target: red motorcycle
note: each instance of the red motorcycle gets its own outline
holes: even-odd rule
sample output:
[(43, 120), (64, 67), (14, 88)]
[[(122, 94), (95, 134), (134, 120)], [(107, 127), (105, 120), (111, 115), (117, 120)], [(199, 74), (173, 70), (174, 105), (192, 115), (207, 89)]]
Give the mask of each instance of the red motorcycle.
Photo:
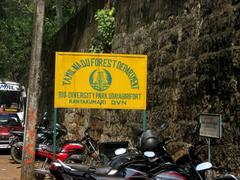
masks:
[[(87, 155), (96, 151), (95, 144), (95, 140), (88, 135), (89, 128), (85, 131), (85, 135), (84, 138), (80, 141), (71, 142), (67, 142), (61, 147), (56, 147), (56, 159), (58, 159), (64, 162), (68, 161), (73, 162), (83, 162), (86, 158)], [(37, 160), (44, 160), (44, 164), (42, 164), (42, 167), (45, 167), (46, 164), (48, 164), (53, 161), (54, 157), (52, 144), (50, 139), (50, 141), (45, 141), (45, 143), (37, 143), (36, 146), (35, 151), (36, 149), (35, 155)], [(17, 142), (11, 147), (15, 149), (14, 151), (11, 151), (11, 156), (15, 158), (13, 158), (17, 163), (21, 163), (22, 154), (23, 146), (23, 142)], [(59, 137), (67, 134), (66, 128), (59, 125), (57, 125), (57, 131), (61, 133), (60, 134)], [(53, 133), (52, 129), (47, 131), (50, 131), (47, 133), (46, 131), (46, 133), (48, 137), (53, 137), (48, 133)]]

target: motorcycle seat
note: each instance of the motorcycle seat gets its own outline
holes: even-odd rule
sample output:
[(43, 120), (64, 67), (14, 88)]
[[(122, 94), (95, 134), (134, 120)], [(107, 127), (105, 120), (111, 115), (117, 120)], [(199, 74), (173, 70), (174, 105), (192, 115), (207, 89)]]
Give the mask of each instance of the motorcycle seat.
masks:
[(65, 164), (68, 166), (72, 168), (73, 169), (75, 169), (81, 171), (88, 172), (92, 172), (99, 175), (107, 175), (108, 173), (111, 169), (111, 167), (99, 167), (101, 168), (90, 167), (86, 165), (80, 164)]
[(95, 173), (101, 175), (107, 175), (108, 173), (111, 169), (110, 167), (102, 167), (100, 168), (96, 168), (96, 169)]
[(23, 136), (24, 134), (24, 132), (22, 131), (11, 131), (10, 133), (16, 136)]
[[(37, 147), (40, 148), (43, 150), (45, 150), (49, 152), (53, 153), (53, 146), (51, 145), (44, 145)], [(56, 148), (56, 153), (57, 153), (61, 152), (61, 148), (57, 147)]]
[(81, 164), (71, 164), (73, 163), (70, 164), (66, 163), (66, 165), (72, 168), (73, 169), (74, 169), (86, 172), (89, 170), (89, 166)]

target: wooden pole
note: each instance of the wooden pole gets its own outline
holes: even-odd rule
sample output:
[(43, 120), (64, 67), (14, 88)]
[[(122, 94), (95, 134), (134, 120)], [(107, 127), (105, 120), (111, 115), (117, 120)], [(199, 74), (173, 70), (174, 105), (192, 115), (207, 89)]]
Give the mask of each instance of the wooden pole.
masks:
[(42, 46), (43, 26), (45, 4), (45, 0), (36, 0), (33, 29), (32, 38), (32, 44), (31, 61), (29, 73), (28, 88), (29, 89), (28, 96), (28, 111), (26, 123), (26, 132), (24, 140), (24, 143), (22, 159), (21, 180), (30, 180), (34, 179), (34, 167), (35, 153), (36, 127), (38, 107), (38, 101), (40, 93), (40, 86), (39, 82), (40, 76), (40, 66)]

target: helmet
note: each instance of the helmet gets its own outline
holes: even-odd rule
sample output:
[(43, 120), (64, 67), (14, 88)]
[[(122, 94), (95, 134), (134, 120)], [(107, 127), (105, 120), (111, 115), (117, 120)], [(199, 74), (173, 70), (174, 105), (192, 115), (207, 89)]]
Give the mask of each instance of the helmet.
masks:
[(158, 134), (154, 131), (149, 129), (145, 131), (144, 131), (141, 136), (140, 139), (140, 149), (142, 152), (147, 151), (152, 151), (153, 149), (157, 147), (160, 142), (158, 136)]

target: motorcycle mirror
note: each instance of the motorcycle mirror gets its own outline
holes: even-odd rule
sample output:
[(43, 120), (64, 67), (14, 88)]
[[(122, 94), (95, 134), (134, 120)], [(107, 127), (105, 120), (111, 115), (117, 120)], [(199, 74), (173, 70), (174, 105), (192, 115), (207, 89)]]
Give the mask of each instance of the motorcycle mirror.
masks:
[(114, 175), (119, 171), (115, 169), (111, 169), (108, 173), (108, 175)]
[(197, 125), (195, 125), (192, 131), (192, 134), (194, 134), (198, 133), (201, 125), (199, 122)]
[(47, 112), (44, 112), (43, 116), (43, 120), (45, 118), (46, 120), (47, 116)]
[(88, 127), (84, 132), (84, 134), (88, 134), (89, 130), (90, 132), (90, 127)]
[(201, 163), (196, 166), (196, 170), (199, 171), (201, 171), (209, 169), (213, 166), (212, 165), (210, 162), (203, 162), (205, 163)]
[(168, 128), (169, 124), (166, 122), (165, 122), (162, 124), (161, 125), (159, 129), (161, 131), (162, 131)]
[(124, 148), (119, 148), (115, 150), (115, 155), (120, 155), (126, 153), (127, 150)]
[(149, 158), (151, 158), (155, 157), (156, 154), (152, 151), (145, 151), (144, 153), (144, 157), (145, 156)]

